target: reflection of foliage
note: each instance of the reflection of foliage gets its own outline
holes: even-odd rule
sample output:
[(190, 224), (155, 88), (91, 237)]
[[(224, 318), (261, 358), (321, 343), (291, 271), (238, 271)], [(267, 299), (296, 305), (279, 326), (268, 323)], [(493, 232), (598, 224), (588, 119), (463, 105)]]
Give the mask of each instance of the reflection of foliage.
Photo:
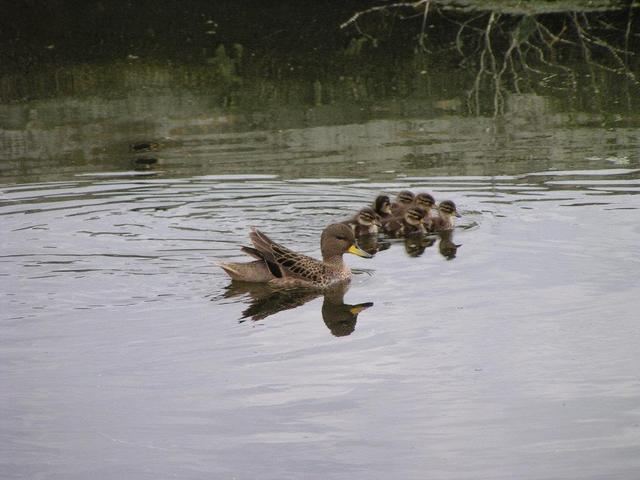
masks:
[[(456, 52), (462, 59), (462, 65), (472, 67), (475, 73), (467, 92), (467, 103), (470, 112), (477, 114), (489, 108), (495, 115), (504, 113), (506, 95), (513, 92), (521, 93), (544, 89), (577, 91), (579, 82), (586, 79), (595, 99), (601, 94), (597, 76), (611, 74), (623, 77), (629, 86), (640, 87), (632, 62), (638, 63), (631, 42), (639, 35), (633, 31), (634, 11), (639, 5), (630, 2), (625, 10), (612, 21), (608, 10), (616, 10), (615, 2), (602, 0), (598, 2), (492, 2), (436, 0), (415, 0), (403, 2), (389, 2), (356, 12), (342, 24), (342, 28), (353, 27), (357, 33), (368, 39), (375, 38), (370, 32), (377, 22), (389, 23), (391, 19), (417, 22), (417, 49), (427, 54)], [(429, 43), (428, 29), (442, 23), (456, 25), (455, 32), (444, 46)]]
[(242, 60), (243, 48), (240, 44), (233, 44), (233, 58), (227, 54), (227, 50), (222, 43), (216, 49), (213, 57), (207, 58), (207, 63), (212, 66), (213, 73), (219, 81), (219, 87), (225, 92), (224, 99), (224, 104), (227, 105), (234, 90), (242, 83), (242, 78), (237, 74)]

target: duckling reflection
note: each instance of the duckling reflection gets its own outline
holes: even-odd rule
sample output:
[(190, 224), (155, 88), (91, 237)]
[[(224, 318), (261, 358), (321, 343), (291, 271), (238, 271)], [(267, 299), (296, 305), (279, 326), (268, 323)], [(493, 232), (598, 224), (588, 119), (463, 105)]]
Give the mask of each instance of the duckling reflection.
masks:
[(425, 236), (421, 234), (412, 234), (405, 237), (404, 242), (405, 250), (407, 254), (411, 257), (417, 257), (423, 254), (427, 247), (431, 247), (435, 243), (435, 239), (429, 236)]
[(345, 336), (350, 334), (354, 331), (359, 313), (372, 306), (372, 301), (353, 305), (344, 303), (344, 296), (348, 289), (348, 284), (339, 284), (323, 290), (296, 289), (276, 290), (262, 284), (232, 282), (227, 288), (223, 295), (224, 299), (244, 296), (248, 298), (249, 306), (242, 313), (241, 322), (250, 319), (254, 321), (262, 320), (279, 312), (299, 307), (322, 295), (324, 296), (321, 312), (324, 322), (334, 336)]
[(457, 250), (462, 245), (453, 243), (453, 230), (447, 230), (437, 233), (440, 239), (438, 245), (438, 249), (440, 254), (448, 260), (451, 260), (456, 257)]
[(366, 252), (372, 255), (376, 253), (390, 248), (391, 244), (389, 241), (385, 240), (380, 237), (376, 235), (368, 235), (362, 237), (358, 239), (358, 243), (361, 249)]

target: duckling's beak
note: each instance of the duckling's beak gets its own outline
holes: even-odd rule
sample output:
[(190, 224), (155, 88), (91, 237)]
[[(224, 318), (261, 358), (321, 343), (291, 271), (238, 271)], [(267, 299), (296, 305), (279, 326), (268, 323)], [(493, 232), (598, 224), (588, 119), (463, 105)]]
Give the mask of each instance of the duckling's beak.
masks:
[(462, 216), (456, 211), (455, 210), (454, 215), (458, 218), (459, 218)]
[(374, 257), (370, 254), (361, 249), (357, 246), (355, 244), (351, 245), (347, 251), (349, 253), (365, 258), (370, 258)]

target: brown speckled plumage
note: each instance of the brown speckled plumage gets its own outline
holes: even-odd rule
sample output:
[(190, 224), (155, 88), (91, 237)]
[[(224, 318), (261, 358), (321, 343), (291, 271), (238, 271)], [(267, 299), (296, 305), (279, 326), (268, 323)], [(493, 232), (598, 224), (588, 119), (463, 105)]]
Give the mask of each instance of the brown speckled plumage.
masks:
[(361, 256), (370, 257), (370, 255), (355, 246), (355, 237), (351, 228), (343, 224), (332, 224), (324, 229), (321, 238), (322, 261), (291, 250), (273, 241), (265, 234), (254, 228), (249, 234), (255, 248), (249, 247), (241, 248), (244, 252), (258, 259), (258, 262), (242, 263), (221, 263), (220, 265), (234, 280), (245, 281), (267, 282), (272, 285), (280, 287), (309, 287), (324, 288), (332, 284), (350, 279), (351, 271), (342, 259), (342, 255), (348, 251)]

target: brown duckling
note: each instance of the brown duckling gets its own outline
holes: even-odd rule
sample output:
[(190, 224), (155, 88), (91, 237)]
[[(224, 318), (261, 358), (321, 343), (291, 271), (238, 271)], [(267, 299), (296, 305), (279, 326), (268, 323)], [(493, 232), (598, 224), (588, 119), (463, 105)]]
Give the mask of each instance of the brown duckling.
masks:
[(380, 217), (371, 207), (364, 207), (350, 219), (343, 221), (342, 223), (351, 227), (356, 238), (373, 235), (377, 234), (381, 225)]
[(383, 230), (390, 235), (397, 237), (401, 237), (409, 235), (426, 233), (426, 230), (424, 226), (424, 219), (425, 213), (423, 209), (419, 207), (410, 207), (400, 216), (394, 217), (383, 224)]
[(417, 194), (414, 199), (413, 205), (422, 208), (425, 212), (425, 228), (430, 231), (431, 228), (431, 210), (435, 204), (435, 199), (431, 194), (424, 192)]
[(378, 195), (375, 200), (373, 206), (374, 211), (377, 213), (381, 220), (389, 219), (392, 215), (391, 205), (390, 198), (386, 195)]
[(435, 204), (435, 200), (433, 196), (428, 193), (423, 192), (419, 193), (415, 196), (413, 204), (418, 207), (422, 208), (428, 214)]
[(437, 208), (439, 216), (431, 218), (431, 222), (430, 229), (433, 231), (441, 231), (452, 230), (455, 225), (455, 217), (459, 217), (461, 216), (457, 211), (455, 203), (450, 200), (445, 200), (439, 203), (438, 208)]
[(407, 190), (403, 190), (398, 193), (395, 200), (391, 205), (392, 216), (397, 216), (401, 214), (408, 208), (412, 206), (415, 196), (412, 192)]

